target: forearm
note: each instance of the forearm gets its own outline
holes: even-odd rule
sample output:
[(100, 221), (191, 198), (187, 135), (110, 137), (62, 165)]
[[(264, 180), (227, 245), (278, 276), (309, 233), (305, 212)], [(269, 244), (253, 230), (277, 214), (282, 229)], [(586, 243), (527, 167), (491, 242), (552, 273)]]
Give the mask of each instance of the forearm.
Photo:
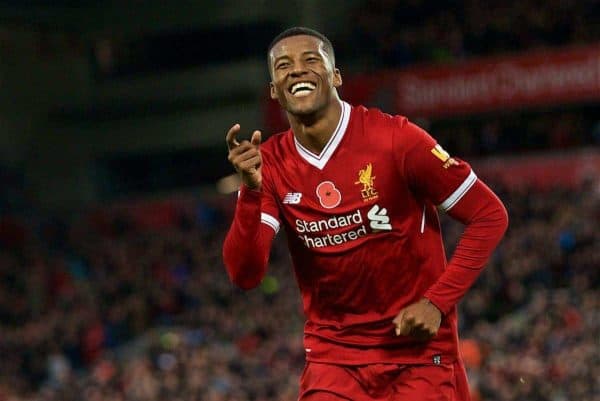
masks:
[(270, 248), (275, 232), (271, 227), (261, 223), (261, 193), (244, 187), (240, 193), (233, 221), (225, 239), (223, 247), (223, 258), (225, 266), (231, 281), (238, 286), (244, 289), (254, 288), (258, 285), (266, 273)]
[(465, 196), (448, 212), (450, 216), (464, 223), (466, 227), (459, 241), (452, 257), (445, 271), (439, 278), (428, 290), (424, 295), (446, 315), (459, 301), (473, 284), (506, 231), (508, 224), (508, 218), (506, 210), (501, 202), (486, 185), (478, 180)]

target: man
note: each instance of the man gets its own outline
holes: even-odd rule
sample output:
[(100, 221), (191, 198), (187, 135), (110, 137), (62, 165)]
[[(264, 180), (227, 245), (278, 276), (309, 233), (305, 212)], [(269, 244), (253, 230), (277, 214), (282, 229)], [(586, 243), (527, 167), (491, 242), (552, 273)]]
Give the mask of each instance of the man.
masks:
[[(268, 49), (271, 95), (286, 111), (291, 128), (261, 144), (261, 133), (255, 130), (250, 140), (236, 140), (241, 127), (236, 123), (226, 135), (230, 160), (242, 179), (234, 220), (224, 243), (223, 256), (230, 279), (245, 290), (257, 286), (266, 272), (270, 245), (280, 226), (284, 226), (306, 317), (304, 341), (307, 363), (300, 382), (300, 401), (325, 400), (469, 400), (466, 376), (458, 351), (456, 304), (473, 283), (507, 228), (507, 214), (501, 202), (477, 176), (466, 162), (451, 157), (427, 133), (400, 116), (390, 116), (377, 110), (351, 106), (340, 100), (336, 89), (342, 85), (341, 73), (335, 66), (334, 50), (326, 36), (306, 28), (290, 28), (276, 37)], [(437, 212), (438, 208), (467, 225), (451, 260), (446, 263)]]

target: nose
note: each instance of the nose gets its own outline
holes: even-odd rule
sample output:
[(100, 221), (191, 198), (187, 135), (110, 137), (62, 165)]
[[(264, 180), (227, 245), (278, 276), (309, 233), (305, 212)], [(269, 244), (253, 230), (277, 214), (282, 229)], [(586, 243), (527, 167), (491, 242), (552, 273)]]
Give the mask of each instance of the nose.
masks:
[(290, 73), (293, 77), (297, 77), (303, 75), (308, 72), (307, 71), (306, 66), (301, 62), (298, 62), (294, 63), (292, 71)]

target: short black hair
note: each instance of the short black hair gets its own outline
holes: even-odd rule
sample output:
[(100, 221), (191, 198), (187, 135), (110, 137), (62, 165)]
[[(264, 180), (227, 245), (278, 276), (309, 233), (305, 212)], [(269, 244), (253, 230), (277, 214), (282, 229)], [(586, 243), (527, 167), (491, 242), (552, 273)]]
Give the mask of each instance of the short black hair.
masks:
[(326, 36), (319, 32), (310, 28), (304, 27), (292, 27), (285, 30), (276, 36), (271, 42), (268, 48), (267, 54), (268, 58), (273, 47), (280, 41), (285, 38), (293, 36), (306, 35), (315, 37), (321, 40), (325, 44), (325, 49), (331, 58), (332, 63), (335, 67), (335, 56), (333, 46), (330, 40)]

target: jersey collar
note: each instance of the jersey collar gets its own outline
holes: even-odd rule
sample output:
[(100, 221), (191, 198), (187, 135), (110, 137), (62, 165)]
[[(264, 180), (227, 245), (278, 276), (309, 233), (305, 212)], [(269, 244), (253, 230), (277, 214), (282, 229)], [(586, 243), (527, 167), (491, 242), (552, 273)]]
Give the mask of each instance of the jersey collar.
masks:
[(351, 107), (348, 103), (341, 101), (342, 106), (340, 119), (336, 128), (333, 134), (321, 152), (317, 155), (304, 147), (300, 143), (294, 135), (294, 142), (297, 152), (304, 160), (318, 169), (322, 170), (325, 166), (339, 145), (346, 132), (351, 112)]

